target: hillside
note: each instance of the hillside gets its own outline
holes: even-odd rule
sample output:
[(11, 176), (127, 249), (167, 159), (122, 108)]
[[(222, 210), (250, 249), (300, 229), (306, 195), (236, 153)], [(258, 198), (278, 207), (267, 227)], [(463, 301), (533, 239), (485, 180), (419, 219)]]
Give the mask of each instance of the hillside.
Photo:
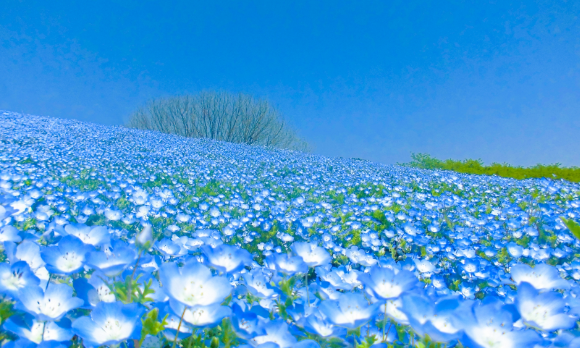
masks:
[[(580, 243), (571, 232), (580, 220), (580, 184), (546, 179), (521, 180), (419, 169), (176, 136), (152, 132), (0, 111), (0, 242), (4, 243), (0, 261), (0, 292), (5, 296), (0, 308), (4, 340), (27, 344), (50, 340), (51, 344), (94, 346), (124, 344), (154, 347), (180, 345), (184, 347), (211, 346), (312, 347), (369, 346), (384, 341), (397, 347), (445, 344), (467, 347), (527, 347), (536, 344), (580, 345), (576, 325), (579, 315)], [(58, 306), (49, 305), (51, 298), (60, 301)]]

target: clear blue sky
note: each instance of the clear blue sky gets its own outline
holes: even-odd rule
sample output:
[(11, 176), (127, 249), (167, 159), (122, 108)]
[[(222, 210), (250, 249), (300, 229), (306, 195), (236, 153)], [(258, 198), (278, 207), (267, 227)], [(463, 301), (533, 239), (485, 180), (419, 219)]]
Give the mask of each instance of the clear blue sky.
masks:
[(4, 1), (0, 5), (0, 109), (112, 124), (122, 124), (134, 108), (154, 97), (213, 89), (245, 92), (270, 99), (321, 155), (356, 157), (387, 163), (408, 161), (411, 152), (426, 152), (441, 158), (472, 158), (525, 165), (557, 162), (580, 167), (580, 1), (285, 1), (209, 1), (192, 5), (193, 1)]

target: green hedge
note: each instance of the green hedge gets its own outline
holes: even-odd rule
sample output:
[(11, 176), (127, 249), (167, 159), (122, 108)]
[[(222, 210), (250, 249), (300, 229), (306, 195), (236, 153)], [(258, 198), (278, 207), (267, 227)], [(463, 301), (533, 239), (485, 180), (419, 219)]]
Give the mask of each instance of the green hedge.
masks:
[(493, 163), (487, 166), (480, 160), (467, 159), (462, 161), (448, 159), (446, 160), (440, 160), (427, 154), (413, 153), (411, 162), (400, 165), (411, 167), (425, 169), (434, 169), (449, 170), (469, 174), (494, 175), (516, 179), (539, 178), (564, 179), (573, 182), (580, 182), (580, 167), (562, 167), (559, 163), (548, 165), (538, 165), (531, 167), (512, 166), (508, 164)]

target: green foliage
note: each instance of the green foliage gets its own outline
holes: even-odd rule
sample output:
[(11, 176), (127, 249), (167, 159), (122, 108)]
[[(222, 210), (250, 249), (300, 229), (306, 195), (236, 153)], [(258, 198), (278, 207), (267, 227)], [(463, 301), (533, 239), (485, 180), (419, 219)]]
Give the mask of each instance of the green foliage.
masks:
[(502, 264), (507, 265), (511, 260), (511, 258), (508, 252), (506, 247), (502, 247), (497, 254), (497, 260)]
[(5, 320), (12, 316), (14, 314), (13, 307), (14, 303), (10, 301), (6, 300), (3, 300), (0, 304), (0, 327), (5, 321)]
[(25, 159), (18, 162), (20, 164), (33, 164), (37, 163), (31, 158), (29, 157)]
[[(3, 300), (0, 304), (0, 327), (3, 327), (2, 326), (6, 320), (14, 314), (13, 307), (14, 303), (6, 300)], [(0, 332), (0, 342), (7, 338), (6, 334), (2, 332)]]
[(503, 177), (519, 179), (538, 178), (562, 179), (574, 182), (580, 182), (580, 167), (562, 167), (559, 163), (547, 165), (538, 164), (532, 167), (512, 166), (506, 163), (502, 164), (496, 163), (486, 166), (480, 159), (452, 160), (453, 159), (442, 160), (432, 157), (428, 154), (414, 153), (411, 155), (412, 161), (400, 165), (423, 169), (435, 169), (455, 171), (460, 173), (484, 175), (495, 175)]
[(360, 342), (359, 344), (355, 338), (355, 348), (370, 348), (375, 343), (375, 339), (374, 336), (363, 337), (361, 344)]
[(566, 219), (562, 217), (561, 218), (561, 219), (565, 224), (574, 236), (578, 239), (580, 239), (580, 224), (571, 219)]
[(155, 308), (147, 313), (144, 320), (142, 318), (142, 326), (141, 337), (139, 342), (139, 346), (141, 346), (143, 342), (147, 335), (155, 336), (164, 330), (164, 326), (168, 324), (166, 320), (168, 316), (168, 313), (159, 323), (158, 319), (159, 309)]
[(96, 215), (91, 215), (85, 223), (86, 225), (91, 226), (102, 226), (107, 224), (108, 220), (104, 215), (98, 215), (94, 214)]
[(115, 282), (111, 285), (105, 281), (105, 283), (115, 295), (117, 299), (118, 299), (124, 303), (137, 303), (144, 304), (148, 302), (153, 302), (153, 299), (147, 296), (155, 293), (155, 291), (151, 289), (152, 283), (152, 279), (145, 283), (142, 291), (139, 286), (138, 279), (142, 276), (140, 275), (134, 280), (130, 274), (125, 279), (125, 281)]
[[(236, 335), (232, 327), (230, 320), (226, 318), (222, 320), (222, 323), (216, 327), (211, 329), (206, 329), (202, 331), (195, 332), (189, 337), (180, 341), (180, 346), (184, 348), (219, 348), (217, 347), (229, 348), (233, 346), (237, 346), (239, 343)], [(205, 344), (209, 342), (209, 345)]]

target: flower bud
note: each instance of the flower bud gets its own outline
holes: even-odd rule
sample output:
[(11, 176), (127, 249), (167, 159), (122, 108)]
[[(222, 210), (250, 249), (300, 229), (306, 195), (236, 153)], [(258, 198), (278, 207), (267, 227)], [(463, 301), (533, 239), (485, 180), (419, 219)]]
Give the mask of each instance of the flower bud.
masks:
[(137, 234), (135, 243), (138, 248), (143, 249), (147, 249), (150, 247), (153, 240), (153, 233), (152, 228), (150, 225), (146, 225), (141, 232)]

